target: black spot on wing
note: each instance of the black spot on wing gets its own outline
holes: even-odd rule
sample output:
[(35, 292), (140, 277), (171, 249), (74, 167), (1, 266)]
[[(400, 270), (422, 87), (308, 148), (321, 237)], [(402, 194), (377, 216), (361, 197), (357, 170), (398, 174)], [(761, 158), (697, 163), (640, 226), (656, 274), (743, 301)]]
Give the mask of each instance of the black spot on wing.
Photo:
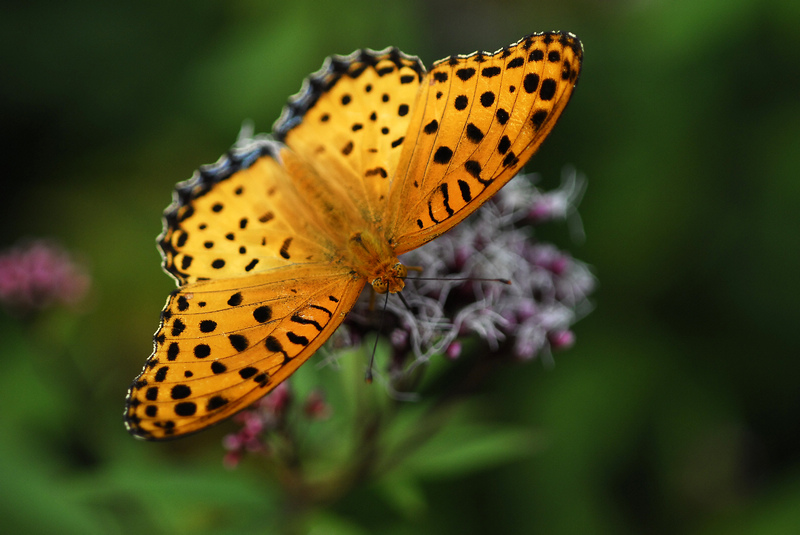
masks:
[(295, 333), (291, 331), (287, 331), (286, 335), (290, 342), (298, 345), (307, 346), (310, 342), (308, 338), (304, 336)]
[(157, 382), (163, 382), (166, 378), (169, 368), (168, 366), (164, 366), (159, 369), (155, 375), (154, 380)]
[(179, 416), (186, 417), (192, 416), (196, 413), (197, 405), (193, 402), (182, 402), (175, 405), (175, 414)]
[(501, 154), (505, 154), (511, 146), (511, 142), (508, 136), (504, 135), (501, 139), (498, 145), (498, 152)]
[(207, 410), (210, 411), (216, 410), (222, 407), (228, 403), (227, 399), (221, 396), (217, 395), (210, 398), (207, 404)]
[(243, 335), (239, 334), (230, 334), (228, 337), (230, 342), (232, 346), (236, 351), (241, 352), (245, 350), (249, 346), (249, 342), (247, 338)]
[(178, 336), (184, 331), (186, 326), (185, 326), (184, 322), (180, 319), (176, 319), (173, 323), (173, 325), (171, 333), (173, 337), (177, 337)]
[(194, 356), (199, 359), (205, 358), (209, 356), (211, 352), (210, 346), (207, 344), (197, 344), (193, 350)]
[(541, 99), (547, 101), (551, 100), (554, 96), (557, 88), (557, 84), (554, 79), (548, 78), (543, 81), (541, 87), (539, 94)]
[(321, 332), (323, 328), (316, 320), (311, 319), (303, 317), (298, 314), (294, 314), (291, 318), (292, 322), (303, 325), (309, 325), (313, 326), (316, 330)]
[(501, 125), (505, 125), (509, 119), (510, 117), (509, 113), (506, 110), (502, 108), (498, 108), (495, 115), (498, 121)]
[(435, 163), (440, 164), (447, 164), (453, 156), (453, 151), (448, 147), (444, 146), (440, 146), (436, 151), (433, 159)]
[(532, 62), (536, 62), (540, 61), (544, 58), (544, 54), (542, 50), (536, 49), (535, 50), (531, 52), (528, 58), (528, 60)]
[(254, 367), (246, 367), (239, 370), (239, 375), (244, 379), (248, 379), (257, 373), (258, 373), (258, 369)]
[(525, 76), (523, 83), (523, 86), (526, 92), (530, 94), (534, 92), (538, 87), (540, 79), (538, 74), (534, 73), (530, 73)]
[(265, 344), (266, 348), (271, 352), (282, 353), (285, 359), (289, 359), (288, 355), (280, 342), (275, 336), (271, 335), (266, 338)]
[(439, 188), (442, 194), (442, 202), (445, 209), (449, 217), (453, 216), (455, 212), (451, 207), (449, 203), (449, 187), (447, 183), (443, 183)]
[(531, 121), (534, 127), (538, 129), (542, 125), (548, 114), (547, 110), (538, 110), (531, 116)]
[(192, 391), (190, 387), (186, 385), (180, 384), (175, 386), (171, 390), (170, 395), (173, 400), (184, 399), (190, 396)]
[(329, 318), (332, 318), (332, 312), (324, 307), (318, 305), (311, 304), (309, 307), (323, 312), (327, 314)]
[(484, 133), (476, 126), (472, 123), (468, 123), (466, 130), (466, 135), (469, 140), (474, 143), (479, 143), (484, 137)]
[(281, 257), (285, 259), (290, 259), (289, 248), (293, 240), (293, 237), (289, 237), (284, 240), (279, 252)]
[(464, 68), (456, 70), (456, 75), (463, 81), (468, 81), (476, 72), (474, 68)]
[(438, 121), (434, 119), (424, 127), (423, 130), (426, 134), (431, 134), (435, 133), (438, 129)]
[(272, 310), (268, 305), (264, 305), (257, 308), (253, 311), (253, 316), (256, 321), (260, 323), (264, 323), (268, 321), (272, 318)]
[(465, 203), (469, 203), (472, 199), (470, 188), (468, 183), (460, 179), (459, 178), (458, 183), (462, 199)]

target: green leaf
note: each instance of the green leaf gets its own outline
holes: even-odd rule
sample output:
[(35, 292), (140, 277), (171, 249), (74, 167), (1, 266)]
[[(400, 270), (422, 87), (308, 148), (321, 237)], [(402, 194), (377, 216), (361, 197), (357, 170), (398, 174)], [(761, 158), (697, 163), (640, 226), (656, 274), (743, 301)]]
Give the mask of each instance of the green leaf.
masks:
[(492, 467), (530, 456), (541, 450), (541, 443), (529, 429), (469, 423), (462, 423), (446, 427), (410, 454), (402, 464), (404, 470), (411, 470), (422, 476), (449, 477)]
[(427, 500), (416, 479), (401, 471), (395, 471), (387, 476), (380, 479), (377, 485), (379, 491), (390, 505), (399, 512), (407, 517), (419, 517), (427, 508)]
[(342, 517), (329, 512), (319, 512), (310, 516), (306, 523), (305, 530), (301, 531), (310, 535), (367, 535), (368, 532), (355, 524), (347, 520)]

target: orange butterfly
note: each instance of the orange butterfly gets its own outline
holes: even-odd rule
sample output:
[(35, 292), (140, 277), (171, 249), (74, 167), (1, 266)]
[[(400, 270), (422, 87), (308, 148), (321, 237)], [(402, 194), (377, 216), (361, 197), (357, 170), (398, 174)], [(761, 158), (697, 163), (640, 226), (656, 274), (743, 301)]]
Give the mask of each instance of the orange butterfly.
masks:
[(552, 129), (571, 96), (581, 70), (582, 46), (573, 34), (551, 32), (531, 35), (492, 54), (480, 52), (441, 60), (427, 73), (419, 60), (392, 47), (379, 52), (367, 50), (329, 58), (290, 101), (274, 128), (274, 139), (254, 139), (178, 185), (159, 240), (165, 268), (179, 283), (163, 310), (152, 354), (128, 392), (125, 419), (129, 432), (143, 439), (165, 439), (198, 431), (242, 410), (286, 379), (327, 340), (343, 320), (368, 282), (377, 293), (402, 291), (407, 271), (397, 257), (436, 238), (471, 214), (519, 171)]

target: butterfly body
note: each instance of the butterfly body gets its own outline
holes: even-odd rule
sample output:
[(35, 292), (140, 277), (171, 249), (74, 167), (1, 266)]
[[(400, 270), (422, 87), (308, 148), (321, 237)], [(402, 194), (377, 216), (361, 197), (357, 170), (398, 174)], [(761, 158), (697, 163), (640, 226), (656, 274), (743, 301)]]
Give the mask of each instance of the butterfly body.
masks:
[[(398, 259), (387, 233), (378, 221), (367, 217), (369, 213), (363, 206), (359, 208), (335, 185), (357, 180), (350, 169), (328, 168), (324, 174), (318, 174), (312, 165), (304, 162), (287, 147), (281, 147), (278, 152), (280, 159), (290, 176), (292, 184), (300, 191), (304, 192), (304, 207), (308, 213), (296, 215), (304, 222), (303, 233), (325, 237), (318, 242), (325, 245), (327, 259), (347, 271), (355, 279), (361, 279), (372, 286), (379, 293), (397, 293), (403, 289), (406, 271)], [(313, 214), (324, 214), (323, 218), (313, 217)], [(346, 233), (341, 229), (350, 229)]]
[(572, 95), (582, 63), (582, 45), (569, 33), (536, 33), (496, 52), (449, 57), (426, 72), (420, 61), (393, 48), (328, 58), (322, 69), (308, 78), (298, 96), (292, 98), (274, 128), (273, 137), (254, 139), (233, 149), (214, 165), (201, 168), (190, 180), (179, 184), (164, 217), (164, 229), (159, 239), (165, 270), (179, 282), (163, 310), (152, 354), (128, 392), (125, 417), (129, 432), (142, 439), (165, 439), (196, 432), (243, 409), (287, 378), (318, 349), (340, 324), (367, 283), (380, 293), (402, 291), (407, 270), (397, 257), (441, 235), (468, 216), (516, 174), (549, 133)]

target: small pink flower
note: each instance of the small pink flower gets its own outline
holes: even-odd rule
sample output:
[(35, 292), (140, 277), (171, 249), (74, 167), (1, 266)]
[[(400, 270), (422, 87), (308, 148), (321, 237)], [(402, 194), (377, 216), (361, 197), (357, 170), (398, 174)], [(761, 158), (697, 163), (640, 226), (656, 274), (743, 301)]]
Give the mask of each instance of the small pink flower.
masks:
[(567, 349), (573, 346), (575, 342), (575, 336), (573, 332), (569, 330), (560, 330), (548, 333), (548, 339), (553, 350)]
[(223, 465), (228, 469), (235, 469), (238, 465), (242, 458), (242, 454), (238, 451), (232, 451), (226, 453), (223, 458)]
[(238, 433), (232, 433), (227, 435), (223, 439), (223, 448), (228, 451), (236, 451), (242, 447), (242, 442)]
[(326, 402), (324, 396), (320, 390), (315, 390), (311, 392), (306, 400), (304, 407), (304, 412), (311, 420), (325, 420), (331, 417), (331, 408)]
[(285, 412), (289, 405), (292, 397), (288, 382), (284, 381), (277, 386), (266, 396), (259, 401), (258, 405), (261, 410), (272, 413), (275, 415), (279, 416)]
[(448, 346), (445, 352), (446, 356), (450, 359), (453, 360), (457, 359), (460, 355), (462, 350), (462, 345), (459, 341), (455, 341)]
[(22, 244), (0, 253), (0, 303), (21, 312), (27, 312), (45, 309), (55, 305), (73, 306), (78, 304), (88, 292), (90, 279), (85, 269), (63, 248), (53, 242), (40, 240)]
[(552, 259), (549, 268), (555, 275), (560, 275), (564, 273), (568, 270), (571, 261), (569, 257), (566, 255), (561, 254)]
[(544, 196), (532, 205), (527, 215), (531, 222), (536, 223), (546, 221), (553, 218), (554, 210), (552, 199)]
[(405, 349), (408, 344), (409, 335), (407, 330), (401, 329), (394, 329), (390, 335), (390, 340), (393, 347), (399, 349)]

